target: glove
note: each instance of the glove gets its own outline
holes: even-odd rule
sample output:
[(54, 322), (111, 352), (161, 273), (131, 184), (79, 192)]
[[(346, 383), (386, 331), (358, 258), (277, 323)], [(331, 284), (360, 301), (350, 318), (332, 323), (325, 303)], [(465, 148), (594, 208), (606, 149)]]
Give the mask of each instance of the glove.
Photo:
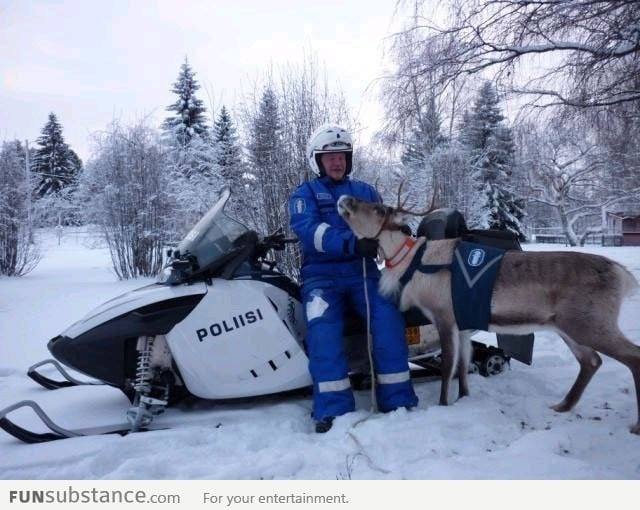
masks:
[(357, 239), (355, 245), (355, 253), (362, 257), (369, 257), (373, 258), (377, 257), (378, 251), (379, 242), (377, 239), (365, 238)]
[(410, 225), (401, 225), (399, 228), (400, 232), (408, 236), (412, 236), (413, 234), (411, 228), (408, 226)]

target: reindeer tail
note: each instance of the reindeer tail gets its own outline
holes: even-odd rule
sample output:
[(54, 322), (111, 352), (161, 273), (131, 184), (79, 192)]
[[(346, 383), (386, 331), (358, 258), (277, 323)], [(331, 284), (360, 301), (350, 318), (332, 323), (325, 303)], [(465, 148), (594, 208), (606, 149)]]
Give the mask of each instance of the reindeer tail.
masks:
[(616, 263), (616, 271), (618, 275), (620, 282), (623, 288), (623, 296), (627, 297), (632, 295), (640, 288), (640, 284), (632, 273), (622, 265)]

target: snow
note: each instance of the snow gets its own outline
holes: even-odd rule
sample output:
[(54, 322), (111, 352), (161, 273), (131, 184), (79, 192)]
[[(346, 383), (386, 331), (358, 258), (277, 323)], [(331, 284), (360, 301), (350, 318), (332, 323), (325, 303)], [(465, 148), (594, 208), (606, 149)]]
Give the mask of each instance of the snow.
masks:
[[(471, 395), (447, 407), (438, 406), (439, 381), (415, 384), (421, 402), (415, 410), (369, 415), (369, 392), (356, 392), (357, 412), (336, 419), (333, 429), (322, 435), (313, 433), (310, 396), (274, 396), (247, 402), (199, 402), (166, 411), (157, 421), (175, 428), (126, 436), (86, 437), (26, 446), (0, 430), (0, 479), (497, 479), (640, 479), (640, 437), (628, 433), (637, 416), (632, 377), (627, 368), (607, 358), (574, 411), (562, 415), (548, 408), (562, 398), (576, 377), (578, 365), (569, 350), (554, 333), (537, 333), (532, 367), (514, 361), (506, 373), (489, 378), (470, 376)], [(63, 427), (94, 426), (122, 422), (129, 401), (118, 391), (108, 387), (78, 387), (52, 391), (43, 390), (24, 375), (28, 366), (49, 356), (45, 343), (94, 307), (112, 297), (148, 283), (148, 279), (118, 282), (110, 268), (109, 252), (91, 236), (66, 228), (59, 247), (53, 230), (42, 233), (45, 257), (35, 271), (22, 278), (0, 278), (0, 334), (2, 350), (0, 361), (0, 408), (22, 399), (34, 399)], [(623, 263), (640, 278), (640, 249), (628, 247), (603, 248), (589, 246), (579, 250), (602, 254)], [(640, 294), (626, 302), (621, 317), (621, 328), (636, 343), (640, 343)], [(35, 426), (30, 413), (22, 411), (11, 416), (21, 424)], [(526, 249), (558, 249), (558, 245), (533, 245)], [(491, 343), (494, 335), (482, 334)]]

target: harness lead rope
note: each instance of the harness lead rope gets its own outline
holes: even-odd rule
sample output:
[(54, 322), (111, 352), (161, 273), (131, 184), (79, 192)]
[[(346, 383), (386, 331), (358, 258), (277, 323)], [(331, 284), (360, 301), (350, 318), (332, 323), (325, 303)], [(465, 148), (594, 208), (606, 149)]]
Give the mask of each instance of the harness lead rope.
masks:
[(368, 287), (366, 265), (366, 259), (362, 257), (363, 269), (363, 274), (364, 288), (366, 307), (366, 318), (367, 340), (367, 346), (371, 379), (371, 393), (372, 413), (378, 413), (378, 407), (376, 393), (376, 374), (373, 359), (373, 345), (371, 329), (371, 317), (370, 304), (368, 292)]

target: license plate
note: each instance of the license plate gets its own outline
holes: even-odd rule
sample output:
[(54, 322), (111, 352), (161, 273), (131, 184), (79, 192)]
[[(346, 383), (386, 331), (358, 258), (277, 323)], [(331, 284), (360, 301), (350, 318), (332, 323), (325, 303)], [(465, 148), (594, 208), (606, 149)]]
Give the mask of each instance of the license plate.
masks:
[(420, 331), (419, 327), (406, 327), (405, 330), (405, 334), (406, 340), (408, 345), (414, 345), (420, 343)]

